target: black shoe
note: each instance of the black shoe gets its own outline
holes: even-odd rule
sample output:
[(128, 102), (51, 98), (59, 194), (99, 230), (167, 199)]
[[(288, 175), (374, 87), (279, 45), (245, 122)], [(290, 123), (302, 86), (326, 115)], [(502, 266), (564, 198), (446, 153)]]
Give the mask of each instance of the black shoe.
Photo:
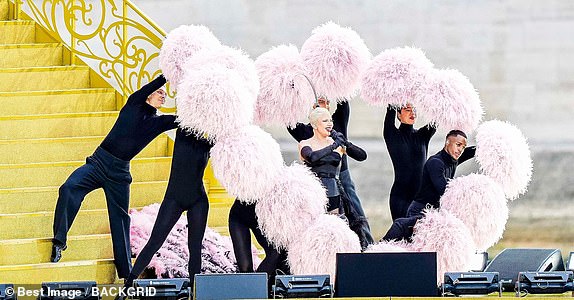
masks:
[(53, 243), (52, 248), (51, 258), (51, 262), (57, 262), (61, 259), (62, 255), (62, 251), (66, 250), (67, 249), (67, 245), (57, 244)]

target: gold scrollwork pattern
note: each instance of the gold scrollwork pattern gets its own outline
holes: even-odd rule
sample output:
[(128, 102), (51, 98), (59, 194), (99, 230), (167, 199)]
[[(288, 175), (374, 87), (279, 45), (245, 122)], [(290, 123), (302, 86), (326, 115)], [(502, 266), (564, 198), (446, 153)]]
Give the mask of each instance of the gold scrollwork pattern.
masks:
[[(61, 40), (71, 51), (75, 56), (81, 59), (125, 96), (134, 92), (138, 87), (159, 75), (158, 62), (159, 51), (165, 32), (154, 23), (129, 1), (106, 0), (15, 0), (20, 3), (20, 9), (52, 35)], [(173, 92), (168, 89), (168, 95), (173, 98)]]

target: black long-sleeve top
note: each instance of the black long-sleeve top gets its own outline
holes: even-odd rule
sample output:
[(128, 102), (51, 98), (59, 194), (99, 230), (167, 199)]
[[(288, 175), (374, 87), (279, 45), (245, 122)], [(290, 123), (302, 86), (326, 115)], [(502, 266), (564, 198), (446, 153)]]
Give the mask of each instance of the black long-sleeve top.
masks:
[[(333, 123), (333, 128), (334, 130), (343, 134), (346, 139), (347, 137), (347, 129), (350, 116), (350, 106), (347, 100), (343, 102), (339, 103), (338, 102), (336, 110), (332, 115)], [(298, 142), (311, 138), (313, 135), (313, 129), (311, 124), (296, 123), (295, 128), (287, 128), (292, 137)], [(341, 167), (340, 171), (344, 171), (348, 169), (347, 157), (344, 154), (341, 163)]]
[(435, 208), (440, 208), (440, 197), (444, 194), (448, 181), (454, 177), (457, 166), (467, 160), (474, 157), (476, 148), (474, 146), (466, 148), (457, 161), (443, 149), (436, 154), (430, 157), (424, 166), (421, 188), (417, 194), (414, 201), (424, 204), (429, 204)]
[(389, 106), (385, 117), (384, 124), (383, 135), (394, 169), (394, 182), (391, 189), (391, 196), (398, 195), (405, 199), (413, 199), (421, 186), (423, 167), (426, 161), (427, 157), (429, 141), (436, 132), (436, 128), (429, 125), (424, 126), (418, 129), (414, 129), (412, 125), (408, 125), (403, 123), (397, 129), (395, 126), (396, 110)]
[(127, 102), (120, 111), (118, 118), (111, 130), (99, 146), (121, 160), (130, 161), (135, 156), (156, 137), (163, 132), (177, 127), (175, 115), (157, 115), (157, 109), (150, 105), (146, 101), (148, 96), (165, 84), (166, 80), (162, 74), (155, 79), (138, 90), (128, 97)]

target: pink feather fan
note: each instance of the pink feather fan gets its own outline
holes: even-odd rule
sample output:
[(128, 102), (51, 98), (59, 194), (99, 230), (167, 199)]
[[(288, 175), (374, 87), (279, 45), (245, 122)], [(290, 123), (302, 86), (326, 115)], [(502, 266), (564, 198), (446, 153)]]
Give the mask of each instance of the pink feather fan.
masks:
[(374, 58), (370, 65), (362, 76), (361, 91), (361, 98), (370, 104), (381, 107), (385, 107), (391, 105), (402, 107), (408, 103), (412, 103), (415, 95), (425, 80), (427, 75), (433, 71), (433, 64), (425, 55), (423, 51), (417, 48), (404, 47), (384, 50)]
[(397, 240), (387, 241), (383, 240), (375, 244), (370, 245), (364, 252), (371, 253), (396, 252), (412, 252), (411, 248), (411, 244), (407, 243), (405, 240), (395, 241)]
[(254, 61), (242, 50), (223, 45), (219, 47), (211, 49), (205, 49), (205, 51), (199, 51), (184, 64), (185, 72), (193, 72), (196, 70), (204, 68), (210, 65), (221, 65), (229, 71), (233, 71), (239, 75), (249, 93), (247, 99), (241, 99), (251, 107), (253, 107), (259, 92), (259, 80)]
[(425, 216), (416, 223), (412, 240), (412, 247), (415, 251), (422, 252), (437, 252), (437, 278), (440, 283), (445, 272), (468, 271), (472, 257), (476, 249), (471, 234), (469, 230), (462, 221), (454, 216), (446, 210), (439, 211), (435, 209), (425, 210)]
[(346, 222), (337, 216), (333, 215), (323, 214), (316, 219), (314, 223), (307, 223), (307, 229), (299, 234), (299, 238), (288, 248), (288, 260), (292, 273), (297, 275), (320, 274), (330, 274), (333, 279), (335, 276), (336, 262), (336, 253), (356, 252), (360, 252), (361, 248), (359, 240), (357, 236), (349, 227)]
[(171, 83), (172, 87), (176, 88), (184, 71), (183, 66), (185, 62), (197, 52), (202, 49), (213, 49), (221, 46), (219, 41), (207, 27), (200, 25), (182, 25), (169, 32), (161, 47), (159, 55), (159, 66), (167, 80)]
[(352, 29), (342, 27), (332, 22), (328, 22), (312, 30), (312, 34), (304, 43), (301, 49), (301, 57), (318, 94), (325, 96), (331, 100), (341, 100), (345, 97), (350, 97), (354, 95), (359, 87), (362, 74), (367, 68), (371, 58), (371, 54), (367, 46), (358, 34)]
[(325, 190), (316, 175), (310, 171), (308, 167), (298, 163), (283, 168), (280, 175), (274, 184), (270, 182), (268, 184), (273, 186), (270, 192), (258, 200), (255, 210), (258, 219), (259, 227), (269, 241), (278, 247), (286, 248), (304, 232), (310, 224), (314, 222), (318, 217), (326, 212), (327, 199)]
[(482, 174), (469, 174), (469, 175), (458, 177), (449, 181), (445, 192), (441, 198), (441, 210), (447, 210), (464, 223), (470, 231), (476, 246), (478, 250), (485, 251), (501, 239), (509, 216), (509, 212), (504, 193), (501, 186), (493, 180), (487, 176)]
[(255, 65), (258, 72), (260, 83), (260, 89), (255, 108), (255, 113), (254, 120), (256, 124), (263, 125), (270, 125), (274, 124), (281, 125), (293, 126), (301, 119), (305, 117), (309, 109), (315, 101), (315, 97), (312, 85), (305, 77), (307, 73), (297, 47), (293, 45), (282, 45), (275, 47), (259, 56), (255, 61)]
[(284, 164), (279, 144), (273, 139), (271, 135), (255, 125), (249, 125), (231, 132), (219, 139), (211, 150), (211, 162), (213, 170), (215, 176), (227, 190), (231, 194), (238, 197), (242, 201), (248, 203), (252, 203), (270, 192), (273, 188), (273, 184), (281, 174)]
[(481, 172), (490, 177), (498, 183), (502, 185), (506, 197), (513, 200), (526, 192), (532, 176), (532, 172), (533, 164), (527, 140), (519, 129), (510, 123), (496, 120), (493, 120), (482, 123), (477, 130), (476, 139), (477, 146), (476, 155), (476, 159), (480, 166)]
[(414, 104), (429, 120), (434, 121), (437, 125), (445, 130), (451, 130), (456, 129), (464, 131), (468, 133), (473, 131), (478, 125), (481, 120), (484, 113), (478, 93), (468, 78), (456, 70), (449, 69), (447, 70), (433, 70), (426, 78), (418, 93), (415, 94)]
[(179, 86), (176, 101), (179, 126), (200, 136), (206, 134), (208, 140), (215, 141), (218, 137), (237, 130), (250, 124), (253, 116), (253, 107), (254, 103), (245, 82), (240, 75), (219, 64), (210, 64), (200, 68), (189, 70), (185, 73)]

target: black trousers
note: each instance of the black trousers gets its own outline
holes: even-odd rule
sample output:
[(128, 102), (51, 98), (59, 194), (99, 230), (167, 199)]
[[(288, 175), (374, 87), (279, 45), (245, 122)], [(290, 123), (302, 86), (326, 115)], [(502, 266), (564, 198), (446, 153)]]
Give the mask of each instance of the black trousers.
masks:
[(393, 223), (390, 228), (382, 239), (383, 240), (388, 241), (405, 239), (409, 240), (413, 234), (413, 229), (417, 221), (423, 217), (424, 215), (422, 211), (425, 207), (425, 204), (414, 201), (409, 205), (406, 216), (407, 217), (395, 219)]
[(194, 275), (200, 273), (201, 269), (201, 255), (202, 243), (207, 222), (209, 204), (206, 196), (205, 201), (202, 200), (197, 202), (190, 208), (186, 210), (175, 201), (171, 199), (165, 199), (161, 205), (152, 232), (148, 241), (138, 256), (131, 273), (129, 280), (132, 281), (140, 275), (150, 262), (154, 255), (161, 247), (167, 238), (171, 230), (175, 225), (184, 211), (187, 211), (188, 231), (188, 247), (189, 253), (188, 270), (191, 283), (193, 283)]
[(87, 194), (96, 189), (103, 188), (106, 197), (109, 221), (112, 239), (115, 265), (120, 278), (126, 278), (130, 272), (131, 268), (130, 229), (130, 218), (128, 214), (130, 185), (132, 179), (129, 169), (129, 161), (124, 161), (115, 157), (99, 146), (91, 157), (86, 158), (86, 164), (75, 170), (59, 189), (59, 196), (56, 207), (53, 226), (54, 243), (67, 244), (67, 234), (80, 208), (82, 202)]
[(137, 258), (127, 283), (128, 285), (143, 272), (156, 252), (160, 249), (172, 229), (185, 210), (187, 212), (188, 230), (188, 241), (189, 257), (188, 268), (190, 280), (193, 287), (194, 275), (201, 272), (201, 254), (202, 244), (208, 217), (209, 203), (207, 195), (203, 185), (203, 174), (209, 158), (209, 151), (213, 145), (202, 139), (198, 139), (193, 133), (189, 135), (179, 128), (176, 133), (172, 163), (168, 185), (164, 199), (161, 205), (149, 239)]
[(399, 193), (397, 194), (393, 194), (392, 190), (389, 199), (390, 210), (392, 219), (394, 221), (400, 218), (403, 218), (407, 216), (407, 212), (410, 205), (412, 201), (412, 198), (407, 198), (402, 196), (404, 195)]
[(245, 204), (236, 199), (230, 210), (228, 223), (230, 234), (232, 240), (239, 271), (243, 273), (250, 272), (254, 272), (251, 245), (251, 237), (250, 230), (252, 231), (256, 239), (265, 252), (265, 257), (257, 269), (258, 272), (266, 272), (270, 278), (269, 283), (273, 283), (277, 268), (287, 275), (289, 271), (287, 264), (287, 256), (286, 251), (277, 249), (272, 245), (268, 241), (259, 228), (255, 210), (255, 204)]

